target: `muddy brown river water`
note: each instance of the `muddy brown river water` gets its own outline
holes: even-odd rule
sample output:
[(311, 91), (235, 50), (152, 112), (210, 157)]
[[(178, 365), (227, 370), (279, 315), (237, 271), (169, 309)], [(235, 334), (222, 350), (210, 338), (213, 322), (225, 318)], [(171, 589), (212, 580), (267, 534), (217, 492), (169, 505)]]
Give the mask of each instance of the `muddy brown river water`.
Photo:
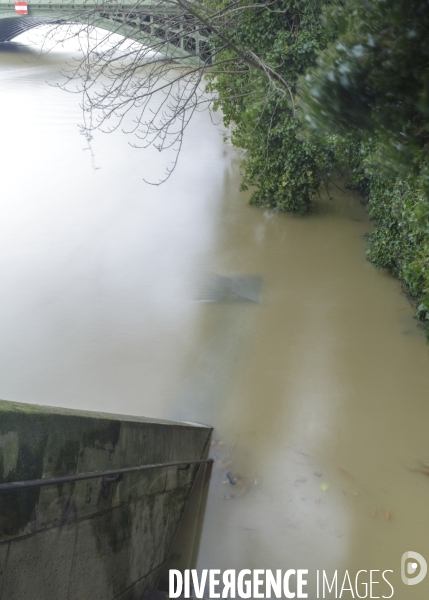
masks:
[[(304, 219), (248, 206), (248, 195), (239, 192), (239, 154), (225, 142), (206, 112), (197, 114), (187, 135), (179, 165), (172, 178), (161, 187), (149, 187), (141, 178), (164, 171), (165, 164), (158, 152), (134, 150), (122, 133), (94, 136), (95, 170), (76, 125), (81, 122), (79, 98), (47, 85), (56, 81), (69, 51), (57, 51), (35, 62), (26, 48), (8, 44), (0, 54), (2, 166), (0, 237), (0, 397), (11, 400), (207, 423), (215, 427), (211, 452), (215, 461), (203, 517), (196, 528), (189, 516), (186, 536), (178, 538), (170, 564), (223, 569), (309, 569), (308, 597), (315, 598), (315, 570), (339, 573), (389, 569), (395, 598), (422, 600), (429, 595), (429, 576), (419, 585), (405, 587), (400, 578), (401, 554), (412, 549), (429, 559), (429, 476), (407, 468), (429, 460), (429, 351), (409, 303), (395, 280), (366, 263), (364, 234), (372, 229), (357, 195), (331, 187), (332, 200), (323, 196), (314, 214)], [(388, 585), (374, 586), (373, 597), (391, 594)], [(232, 486), (225, 473), (230, 472), (236, 483)]]

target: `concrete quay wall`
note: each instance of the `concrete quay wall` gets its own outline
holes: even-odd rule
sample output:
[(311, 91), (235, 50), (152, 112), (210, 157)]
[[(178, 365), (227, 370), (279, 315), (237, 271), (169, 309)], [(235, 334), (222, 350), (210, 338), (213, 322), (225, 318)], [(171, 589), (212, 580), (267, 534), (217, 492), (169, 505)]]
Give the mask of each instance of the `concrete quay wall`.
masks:
[[(195, 465), (186, 471), (172, 467), (125, 474), (122, 481), (104, 486), (100, 478), (39, 488), (0, 493), (0, 600), (140, 600), (144, 593), (154, 589), (178, 526), (199, 467)], [(210, 427), (177, 422), (55, 408), (0, 401), (0, 483), (51, 477), (180, 460), (196, 460), (204, 457), (212, 431)]]

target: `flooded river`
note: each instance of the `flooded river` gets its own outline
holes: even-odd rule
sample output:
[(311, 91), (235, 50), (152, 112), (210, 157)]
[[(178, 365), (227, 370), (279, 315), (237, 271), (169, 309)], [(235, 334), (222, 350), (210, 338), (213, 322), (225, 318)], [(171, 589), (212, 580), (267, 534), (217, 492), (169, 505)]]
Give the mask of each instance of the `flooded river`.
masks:
[[(143, 178), (162, 173), (166, 163), (158, 152), (132, 149), (122, 132), (94, 136), (94, 165), (77, 126), (82, 121), (78, 97), (52, 87), (69, 54), (59, 50), (36, 61), (25, 48), (8, 44), (0, 54), (2, 169), (0, 236), (0, 397), (9, 400), (209, 423), (215, 427), (211, 452), (215, 460), (203, 521), (186, 539), (178, 539), (170, 564), (225, 569), (309, 569), (309, 598), (315, 597), (315, 569), (338, 573), (389, 569), (395, 597), (420, 600), (429, 596), (429, 576), (422, 584), (405, 588), (400, 579), (401, 554), (412, 549), (429, 559), (429, 477), (410, 468), (429, 458), (429, 351), (397, 282), (365, 261), (365, 234), (372, 229), (358, 198), (333, 186), (312, 217), (300, 218), (248, 206), (248, 195), (239, 192), (239, 154), (222, 140), (222, 132), (213, 125), (207, 113), (197, 113), (187, 134), (178, 168), (168, 182), (157, 188), (144, 183)], [(387, 584), (374, 586), (373, 597), (392, 594)], [(380, 571), (372, 577), (382, 582)]]

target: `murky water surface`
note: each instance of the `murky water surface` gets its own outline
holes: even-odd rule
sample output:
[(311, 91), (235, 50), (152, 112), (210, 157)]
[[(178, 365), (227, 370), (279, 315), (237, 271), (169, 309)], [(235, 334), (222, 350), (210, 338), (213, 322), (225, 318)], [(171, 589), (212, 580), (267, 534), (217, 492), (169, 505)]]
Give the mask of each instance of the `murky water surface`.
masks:
[[(122, 133), (94, 136), (95, 171), (77, 126), (81, 121), (78, 97), (46, 85), (58, 81), (58, 72), (69, 54), (58, 51), (37, 61), (25, 50), (8, 46), (0, 54), (2, 158), (0, 240), (0, 397), (10, 400), (201, 422), (215, 426), (212, 454), (215, 462), (202, 528), (191, 535), (198, 568), (309, 568), (309, 597), (315, 597), (315, 569), (348, 571), (392, 569), (396, 598), (421, 599), (428, 597), (429, 581), (406, 588), (400, 581), (400, 561), (403, 551), (418, 551), (429, 560), (429, 477), (406, 467), (429, 459), (429, 352), (413, 318), (413, 310), (395, 281), (366, 262), (364, 234), (371, 228), (357, 197), (332, 187), (333, 199), (324, 198), (315, 214), (305, 219), (249, 207), (247, 195), (239, 193), (239, 158), (205, 113), (197, 114), (187, 135), (179, 166), (171, 179), (161, 187), (147, 186), (142, 178), (164, 172), (165, 160), (157, 152), (133, 150)], [(190, 566), (189, 537), (177, 543), (172, 563)], [(378, 585), (372, 595), (390, 595), (390, 587)], [(230, 484), (225, 473), (230, 472), (238, 483)]]

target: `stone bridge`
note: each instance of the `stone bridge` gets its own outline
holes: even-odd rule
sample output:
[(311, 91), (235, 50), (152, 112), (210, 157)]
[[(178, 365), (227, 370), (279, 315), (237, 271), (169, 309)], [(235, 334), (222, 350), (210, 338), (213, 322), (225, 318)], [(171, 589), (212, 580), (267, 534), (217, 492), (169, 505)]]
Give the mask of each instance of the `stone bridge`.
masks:
[(78, 23), (95, 26), (139, 42), (146, 46), (152, 47), (169, 58), (186, 63), (210, 62), (210, 52), (208, 40), (209, 32), (197, 24), (193, 16), (185, 14), (171, 2), (148, 0), (110, 0), (98, 2), (94, 0), (26, 0), (26, 2), (16, 2), (8, 0), (0, 0), (0, 42), (8, 42), (22, 33), (43, 24)]

